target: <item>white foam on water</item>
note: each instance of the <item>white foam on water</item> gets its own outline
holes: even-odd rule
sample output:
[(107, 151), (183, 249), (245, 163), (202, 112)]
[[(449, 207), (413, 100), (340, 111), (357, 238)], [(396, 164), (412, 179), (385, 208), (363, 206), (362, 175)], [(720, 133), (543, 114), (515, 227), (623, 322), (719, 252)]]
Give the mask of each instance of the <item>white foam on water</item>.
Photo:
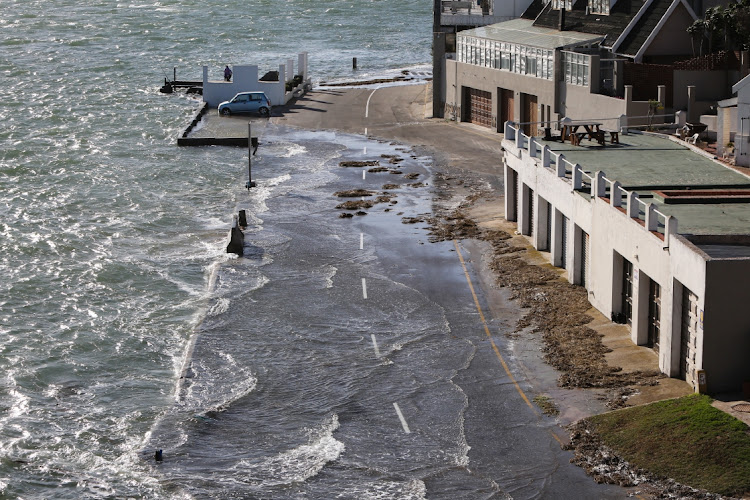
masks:
[(279, 155), (280, 157), (285, 158), (290, 158), (294, 156), (301, 155), (307, 153), (308, 151), (306, 147), (299, 144), (291, 143), (286, 145), (287, 147), (287, 152)]
[(325, 284), (325, 289), (329, 289), (333, 287), (333, 280), (338, 270), (335, 266), (331, 265), (324, 265), (323, 269)]
[(267, 458), (258, 464), (244, 459), (239, 462), (232, 468), (255, 484), (259, 481), (261, 487), (266, 487), (299, 483), (317, 475), (325, 465), (338, 459), (345, 449), (344, 443), (335, 439), (332, 434), (339, 428), (338, 416), (334, 414), (323, 421), (320, 426), (308, 432), (308, 442), (297, 447)]
[(361, 484), (344, 493), (343, 498), (356, 498), (362, 500), (425, 500), (427, 497), (427, 490), (424, 481), (417, 479), (412, 479), (402, 482), (398, 482), (383, 480)]
[(230, 299), (226, 298), (218, 298), (209, 308), (205, 316), (217, 316), (222, 314), (226, 312), (229, 308), (230, 303)]
[(223, 411), (234, 402), (246, 396), (255, 390), (258, 380), (250, 368), (240, 365), (230, 353), (224, 352), (216, 353), (222, 362), (213, 362), (209, 365), (203, 360), (191, 360), (186, 363), (186, 368), (190, 368), (192, 376), (182, 392), (178, 390), (177, 399), (181, 402), (183, 409), (200, 414), (215, 411)]

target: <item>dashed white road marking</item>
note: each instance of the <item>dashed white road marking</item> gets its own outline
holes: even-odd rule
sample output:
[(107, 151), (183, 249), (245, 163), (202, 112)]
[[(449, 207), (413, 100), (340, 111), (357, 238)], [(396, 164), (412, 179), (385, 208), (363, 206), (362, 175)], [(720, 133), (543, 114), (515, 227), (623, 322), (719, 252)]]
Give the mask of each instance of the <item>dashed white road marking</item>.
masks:
[[(364, 154), (366, 155), (367, 153), (367, 148), (365, 145), (363, 153)], [(365, 136), (367, 132), (367, 131), (366, 127), (365, 130)]]
[(364, 244), (364, 233), (360, 233), (360, 250), (363, 250)]
[(364, 170), (363, 169), (362, 174), (363, 180), (365, 180), (366, 176), (366, 171)]
[(362, 282), (363, 296), (364, 299), (367, 299), (367, 295), (366, 280), (365, 278), (362, 278)]
[(368, 130), (366, 126), (364, 134), (366, 137), (368, 132), (366, 131)]
[(373, 344), (376, 357), (378, 358), (381, 356), (380, 353), (375, 335), (373, 334), (371, 334), (371, 336)]
[(401, 422), (403, 428), (405, 433), (409, 434), (410, 430), (408, 425), (397, 403), (395, 402), (394, 401), (393, 405)]

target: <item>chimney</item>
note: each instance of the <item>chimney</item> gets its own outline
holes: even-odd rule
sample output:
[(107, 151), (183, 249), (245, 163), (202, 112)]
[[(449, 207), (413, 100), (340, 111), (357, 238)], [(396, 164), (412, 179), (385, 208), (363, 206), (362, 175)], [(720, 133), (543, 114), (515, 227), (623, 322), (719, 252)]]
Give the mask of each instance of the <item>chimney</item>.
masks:
[(565, 16), (566, 4), (566, 0), (561, 0), (561, 5), (559, 13), (559, 31), (565, 31)]

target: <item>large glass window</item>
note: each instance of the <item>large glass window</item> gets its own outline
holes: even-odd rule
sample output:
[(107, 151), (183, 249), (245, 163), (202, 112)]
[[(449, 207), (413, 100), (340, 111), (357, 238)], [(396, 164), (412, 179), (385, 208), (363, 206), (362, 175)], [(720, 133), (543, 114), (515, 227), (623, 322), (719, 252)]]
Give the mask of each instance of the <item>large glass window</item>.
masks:
[(501, 44), (502, 48), (501, 57), (501, 69), (511, 71), (511, 57), (510, 48), (509, 44), (504, 43)]
[(571, 11), (572, 7), (573, 0), (552, 0), (552, 8), (555, 10), (559, 10), (564, 4), (566, 12), (567, 11)]
[(583, 86), (588, 86), (588, 77), (590, 61), (590, 57), (585, 54), (570, 52), (562, 52), (562, 60), (564, 68), (564, 76), (566, 83)]
[(588, 0), (588, 4), (590, 12), (593, 13), (600, 14), (609, 15), (610, 11), (610, 0)]
[(457, 61), (494, 69), (499, 69), (550, 80), (553, 79), (553, 63), (554, 51), (509, 43), (499, 42), (468, 36), (457, 35)]

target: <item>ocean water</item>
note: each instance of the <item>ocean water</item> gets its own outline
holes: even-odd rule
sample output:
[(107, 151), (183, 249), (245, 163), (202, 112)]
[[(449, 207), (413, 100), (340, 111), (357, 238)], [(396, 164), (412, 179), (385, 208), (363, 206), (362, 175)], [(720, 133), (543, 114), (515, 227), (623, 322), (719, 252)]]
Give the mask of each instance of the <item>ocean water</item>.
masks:
[[(342, 497), (421, 498), (425, 484), (385, 465), (348, 463), (328, 470), (345, 449), (344, 433), (362, 438), (349, 444), (352, 458), (369, 444), (356, 416), (368, 410), (345, 407), (351, 395), (363, 392), (366, 375), (383, 369), (384, 359), (369, 359), (334, 385), (318, 371), (322, 359), (333, 365), (356, 355), (354, 346), (332, 357), (324, 340), (342, 330), (358, 332), (357, 348), (374, 333), (395, 334), (383, 316), (361, 323), (324, 312), (345, 291), (329, 286), (345, 265), (366, 267), (374, 261), (355, 253), (336, 263), (320, 257), (349, 235), (329, 229), (333, 208), (320, 202), (342, 178), (336, 162), (353, 150), (405, 155), (409, 169), (429, 177), (429, 159), (396, 151), (394, 146), (328, 133), (303, 133), (268, 126), (258, 161), (260, 188), (249, 193), (244, 189), (246, 157), (242, 148), (177, 148), (176, 138), (199, 104), (192, 97), (157, 93), (164, 77), (198, 78), (205, 63), (219, 76), (224, 64), (258, 64), (268, 71), (303, 49), (310, 53), (310, 68), (314, 81), (395, 74), (407, 68), (425, 67), (430, 58), (431, 2), (424, 0), (285, 0), (223, 1), (4, 0), (0, 20), (0, 374), (0, 498), (327, 498), (330, 491)], [(420, 349), (436, 350), (437, 335), (446, 328), (436, 305), (382, 278), (382, 284), (401, 294), (410, 321), (409, 334), (383, 344), (385, 354), (421, 339)], [(458, 424), (442, 434), (441, 450), (411, 457), (432, 470), (462, 463), (465, 453)], [(254, 241), (241, 260), (224, 253), (230, 220), (239, 208), (248, 209)], [(284, 387), (269, 387), (267, 381), (288, 379), (291, 370), (310, 397), (298, 399)], [(309, 316), (293, 319), (278, 313), (280, 303), (295, 311), (309, 305)], [(448, 382), (439, 389), (460, 409), (464, 398)], [(283, 419), (291, 401), (306, 409), (298, 419)], [(427, 197), (414, 192), (412, 210), (428, 211)], [(302, 263), (293, 249), (322, 247)], [(155, 448), (164, 448), (165, 462), (155, 465), (151, 457)], [(259, 335), (251, 350), (237, 339)], [(317, 290), (328, 298), (318, 303), (308, 297)], [(308, 214), (319, 214), (314, 223), (298, 224)], [(360, 71), (352, 74), (351, 57), (358, 57)], [(284, 364), (273, 364), (284, 345)], [(338, 393), (342, 408), (329, 402)], [(248, 313), (259, 319), (251, 329)]]

